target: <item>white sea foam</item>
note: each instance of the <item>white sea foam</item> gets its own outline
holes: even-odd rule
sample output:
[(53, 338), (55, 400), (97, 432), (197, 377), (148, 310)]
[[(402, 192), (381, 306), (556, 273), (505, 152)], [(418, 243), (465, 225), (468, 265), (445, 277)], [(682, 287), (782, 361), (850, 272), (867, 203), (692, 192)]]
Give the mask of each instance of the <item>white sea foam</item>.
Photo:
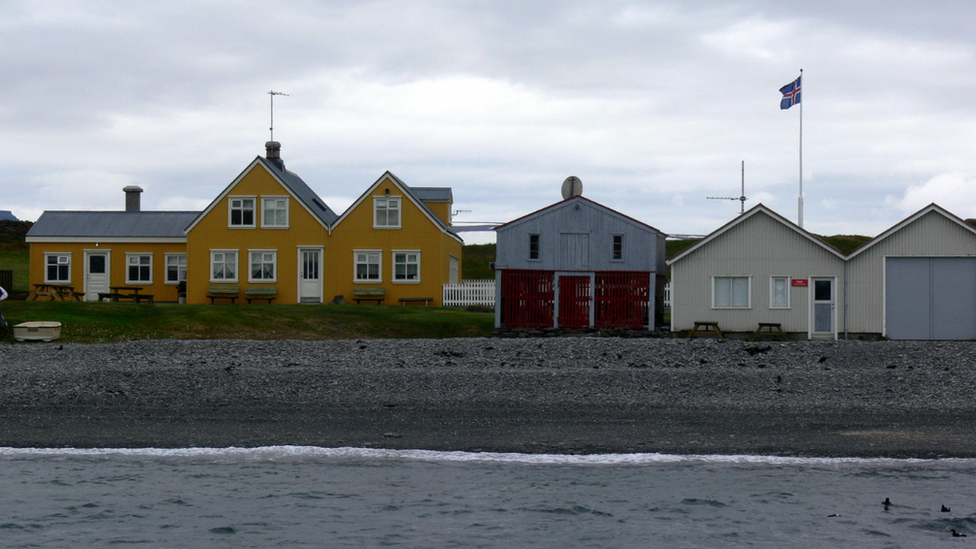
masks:
[(645, 465), (672, 463), (759, 464), (776, 465), (835, 465), (844, 464), (867, 465), (886, 465), (940, 463), (976, 466), (976, 458), (912, 459), (839, 457), (801, 457), (758, 455), (687, 455), (652, 453), (604, 454), (585, 454), (579, 455), (413, 450), (400, 450), (344, 447), (334, 448), (283, 445), (246, 448), (231, 447), (221, 448), (194, 447), (188, 448), (22, 448), (0, 447), (0, 458), (35, 457), (179, 457), (192, 458), (205, 457), (216, 458), (223, 457), (273, 461), (288, 458), (321, 458), (399, 460), (437, 462), (498, 463), (519, 463), (539, 465)]

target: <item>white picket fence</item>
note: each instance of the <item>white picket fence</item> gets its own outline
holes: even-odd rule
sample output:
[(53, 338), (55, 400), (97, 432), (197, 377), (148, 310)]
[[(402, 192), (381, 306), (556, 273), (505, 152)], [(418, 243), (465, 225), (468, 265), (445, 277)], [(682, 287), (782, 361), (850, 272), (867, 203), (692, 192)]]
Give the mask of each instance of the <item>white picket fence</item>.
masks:
[(472, 305), (482, 305), (492, 307), (495, 305), (495, 280), (489, 279), (484, 280), (467, 280), (463, 281), (459, 284), (445, 284), (443, 287), (443, 306), (448, 307), (464, 307)]

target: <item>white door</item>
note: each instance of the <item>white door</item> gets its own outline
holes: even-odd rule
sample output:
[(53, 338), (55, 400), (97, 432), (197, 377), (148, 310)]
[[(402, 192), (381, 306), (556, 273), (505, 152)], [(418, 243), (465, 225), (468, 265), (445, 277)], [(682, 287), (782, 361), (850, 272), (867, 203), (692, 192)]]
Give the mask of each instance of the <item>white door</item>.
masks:
[(459, 263), (458, 258), (450, 255), (449, 272), (449, 284), (459, 284)]
[(322, 303), (322, 249), (299, 249), (299, 303)]
[(85, 251), (85, 269), (84, 292), (86, 301), (98, 301), (98, 293), (110, 293), (110, 269), (109, 252), (95, 251)]
[(836, 338), (835, 315), (835, 284), (833, 278), (811, 278), (812, 313), (810, 338), (828, 338), (832, 339)]

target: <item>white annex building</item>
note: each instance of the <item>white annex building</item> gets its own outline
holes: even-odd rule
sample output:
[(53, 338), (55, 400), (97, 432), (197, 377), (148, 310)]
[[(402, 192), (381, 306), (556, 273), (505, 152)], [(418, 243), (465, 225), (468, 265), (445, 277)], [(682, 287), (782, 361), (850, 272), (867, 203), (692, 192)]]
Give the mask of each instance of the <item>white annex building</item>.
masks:
[(689, 330), (698, 322), (717, 322), (723, 332), (754, 332), (761, 323), (779, 323), (787, 333), (815, 339), (833, 339), (855, 335), (883, 336), (892, 339), (976, 339), (976, 229), (934, 203), (913, 214), (846, 256), (816, 236), (760, 204), (739, 216), (669, 261), (671, 268), (671, 331)]

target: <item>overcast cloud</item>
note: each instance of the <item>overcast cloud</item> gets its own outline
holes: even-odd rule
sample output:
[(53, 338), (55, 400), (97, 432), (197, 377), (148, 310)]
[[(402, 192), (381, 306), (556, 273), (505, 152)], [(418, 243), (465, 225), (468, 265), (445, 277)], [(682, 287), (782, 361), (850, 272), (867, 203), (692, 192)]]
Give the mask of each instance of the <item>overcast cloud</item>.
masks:
[[(275, 132), (287, 167), (301, 176), (334, 209), (342, 211), (387, 169), (412, 186), (452, 186), (459, 221), (504, 222), (558, 201), (563, 178), (575, 174), (583, 180), (584, 195), (669, 233), (705, 234), (738, 214), (739, 202), (706, 198), (740, 195), (740, 161), (745, 161), (746, 207), (762, 202), (792, 220), (797, 218), (799, 107), (780, 111), (778, 89), (803, 73), (803, 153), (804, 227), (820, 234), (875, 234), (933, 201), (964, 218), (976, 216), (976, 39), (972, 29), (976, 8), (972, 2), (785, 2), (766, 0), (715, 2), (493, 2), (195, 1), (145, 2), (7, 1), (0, 25), (0, 207), (32, 221), (44, 210), (123, 208), (123, 185), (142, 185), (144, 209), (201, 210), (260, 153), (269, 137), (269, 89), (292, 94), (275, 100)], [(468, 242), (482, 242), (491, 236), (468, 234)]]

